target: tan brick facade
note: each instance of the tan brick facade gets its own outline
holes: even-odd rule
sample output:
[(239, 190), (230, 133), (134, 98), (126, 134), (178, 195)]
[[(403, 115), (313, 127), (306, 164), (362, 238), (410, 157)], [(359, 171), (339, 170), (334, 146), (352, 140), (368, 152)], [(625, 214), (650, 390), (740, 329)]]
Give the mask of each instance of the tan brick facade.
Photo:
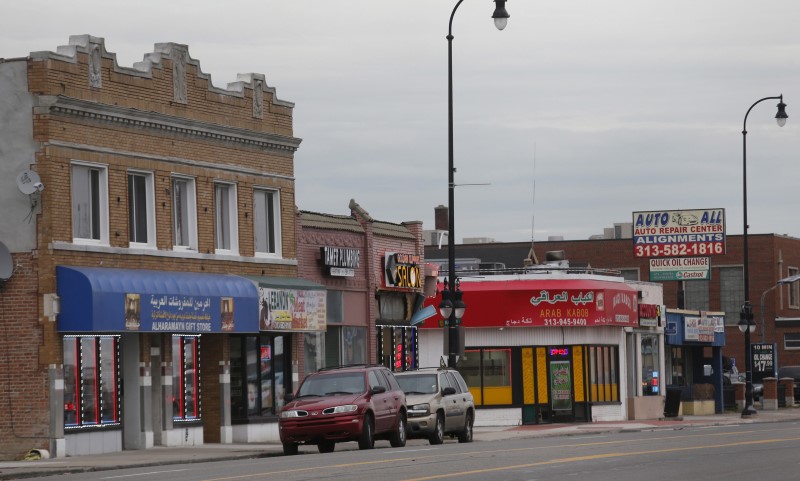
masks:
[[(55, 266), (81, 266), (261, 276), (297, 276), (295, 196), (293, 155), (301, 140), (292, 136), (293, 103), (279, 100), (260, 74), (246, 74), (226, 89), (215, 88), (183, 44), (160, 44), (133, 68), (117, 66), (115, 55), (106, 51), (103, 39), (81, 35), (70, 39), (70, 45), (55, 52), (39, 52), (16, 62), (26, 62), (28, 93), (33, 100), (33, 122), (28, 128), (37, 147), (31, 169), (37, 172), (45, 186), (35, 218), (36, 228), (35, 249), (14, 253), (15, 275), (0, 290), (0, 318), (5, 334), (1, 339), (3, 385), (0, 400), (7, 408), (0, 411), (0, 457), (16, 458), (33, 448), (50, 448), (51, 439), (63, 436), (63, 427), (52, 431), (48, 368), (62, 366), (61, 338), (53, 317), (46, 317), (45, 295), (57, 293)], [(108, 193), (108, 245), (81, 244), (73, 242), (71, 165), (75, 162), (93, 163), (107, 167)], [(154, 249), (130, 248), (127, 175), (130, 170), (152, 173), (156, 238)], [(255, 256), (253, 221), (253, 187), (276, 189), (280, 194), (281, 257), (269, 259)], [(176, 175), (191, 177), (196, 183), (197, 251), (187, 253), (173, 249), (171, 179)], [(235, 184), (237, 193), (238, 255), (215, 255), (214, 183), (220, 181)], [(219, 440), (219, 420), (213, 412), (221, 403), (219, 392), (220, 356), (227, 355), (225, 334), (212, 334), (203, 352), (203, 382), (208, 386), (206, 435), (209, 440)], [(148, 336), (142, 336), (140, 361), (149, 365)]]

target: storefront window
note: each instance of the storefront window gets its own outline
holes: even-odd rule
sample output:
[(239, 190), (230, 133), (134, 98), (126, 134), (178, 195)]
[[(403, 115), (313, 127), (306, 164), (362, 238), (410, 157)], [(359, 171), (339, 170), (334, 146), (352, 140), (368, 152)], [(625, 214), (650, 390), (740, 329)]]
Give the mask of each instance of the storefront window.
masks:
[(77, 428), (90, 426), (115, 425), (119, 424), (119, 336), (66, 336), (63, 340), (64, 366), (64, 418), (65, 428)]
[(661, 379), (658, 337), (657, 335), (643, 335), (641, 336), (642, 394), (646, 396), (651, 395), (659, 395), (661, 391)]
[(377, 328), (379, 353), (378, 357), (382, 364), (391, 370), (396, 372), (415, 369), (418, 367), (417, 328), (403, 326), (399, 327), (391, 326), (379, 326)]
[(172, 335), (173, 393), (173, 421), (193, 421), (201, 418), (200, 407), (199, 372), (200, 366), (199, 362), (200, 356), (200, 336)]
[(590, 397), (592, 402), (615, 402), (619, 400), (619, 388), (617, 376), (618, 352), (618, 346), (589, 346), (587, 349), (588, 353), (589, 369)]
[(366, 363), (366, 328), (349, 326), (334, 326), (328, 325), (327, 330), (324, 334), (324, 350), (325, 356), (324, 363), (324, 367), (328, 367), (351, 364), (361, 364)]
[(263, 416), (273, 416), (283, 406), (285, 393), (291, 391), (290, 376), (287, 370), (291, 364), (285, 350), (290, 344), (290, 336), (281, 334), (264, 334), (259, 336), (231, 336), (230, 341), (231, 371), (231, 407), (232, 417), (238, 419)]
[(670, 371), (671, 376), (670, 383), (677, 386), (687, 386), (687, 380), (685, 376), (685, 365), (686, 361), (683, 348), (676, 346), (672, 346), (670, 349), (671, 358), (669, 362), (671, 373)]
[[(306, 333), (304, 341), (304, 366), (306, 375), (315, 372), (324, 367), (325, 339), (325, 332), (315, 332), (313, 333)], [(331, 328), (330, 323), (328, 327), (329, 331)]]
[(475, 398), (476, 405), (504, 405), (512, 403), (512, 390), (511, 381), (512, 377), (511, 364), (511, 349), (481, 349), (479, 350), (467, 350), (460, 362), (459, 369)]

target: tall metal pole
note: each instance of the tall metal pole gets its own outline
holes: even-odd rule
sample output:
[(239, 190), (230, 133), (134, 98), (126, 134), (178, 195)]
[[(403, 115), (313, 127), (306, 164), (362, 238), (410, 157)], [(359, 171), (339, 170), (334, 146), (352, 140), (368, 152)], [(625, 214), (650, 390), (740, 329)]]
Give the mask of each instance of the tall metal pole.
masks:
[[(448, 281), (447, 289), (452, 309), (447, 319), (448, 351), (448, 366), (452, 368), (456, 367), (460, 343), (458, 310), (463, 311), (464, 306), (457, 294), (459, 284), (456, 275), (455, 252), (454, 215), (454, 192), (455, 186), (454, 175), (455, 171), (454, 162), (453, 102), (452, 59), (452, 27), (455, 14), (463, 0), (458, 0), (452, 11), (449, 21), (447, 40), (448, 44)], [(494, 0), (496, 7), (492, 15), (497, 30), (504, 30), (509, 16), (505, 8), (506, 0)]]
[[(463, 0), (459, 0), (452, 11), (450, 18), (447, 38), (448, 44), (448, 272), (450, 299), (454, 301), (457, 284), (456, 279), (455, 252), (454, 215), (454, 191), (455, 187), (454, 176), (455, 171), (454, 164), (454, 156), (453, 99), (452, 61), (452, 27), (454, 15)], [(453, 309), (447, 321), (448, 339), (448, 367), (455, 368), (457, 361), (457, 355), (459, 340), (459, 328), (456, 324), (456, 318), (455, 309)]]
[(781, 95), (776, 97), (766, 97), (757, 101), (748, 109), (744, 118), (742, 131), (743, 139), (743, 253), (744, 275), (744, 302), (741, 313), (742, 319), (745, 323), (744, 336), (744, 351), (746, 370), (746, 380), (745, 405), (741, 415), (747, 417), (757, 413), (753, 407), (752, 359), (750, 352), (751, 347), (750, 330), (753, 321), (752, 306), (750, 302), (749, 281), (748, 221), (747, 196), (746, 140), (747, 131), (746, 126), (747, 117), (752, 109), (759, 103), (766, 100), (779, 100), (779, 111), (776, 117), (779, 121), (786, 118), (784, 110), (785, 106)]

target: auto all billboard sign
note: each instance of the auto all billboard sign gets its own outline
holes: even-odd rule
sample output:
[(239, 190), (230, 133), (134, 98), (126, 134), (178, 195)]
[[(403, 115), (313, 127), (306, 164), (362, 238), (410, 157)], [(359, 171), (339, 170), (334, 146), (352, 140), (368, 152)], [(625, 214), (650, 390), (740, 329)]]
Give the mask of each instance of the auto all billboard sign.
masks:
[(634, 257), (650, 258), (650, 281), (685, 280), (709, 279), (710, 263), (707, 256), (724, 254), (726, 250), (725, 219), (724, 208), (711, 209), (659, 211), (633, 212), (633, 229)]

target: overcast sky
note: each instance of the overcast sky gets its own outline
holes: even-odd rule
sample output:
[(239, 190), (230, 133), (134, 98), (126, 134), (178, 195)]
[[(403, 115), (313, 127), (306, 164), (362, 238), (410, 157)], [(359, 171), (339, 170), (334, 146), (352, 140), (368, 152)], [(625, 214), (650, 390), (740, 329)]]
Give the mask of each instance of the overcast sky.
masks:
[[(774, 122), (777, 100), (761, 101), (747, 118), (748, 214), (751, 234), (776, 233), (800, 237), (799, 187), (800, 175), (800, 3), (796, 0), (508, 0), (510, 18), (506, 30), (497, 32), (490, 17), (495, 7), (491, 0), (464, 0), (453, 19), (454, 151), (457, 184), (490, 184), (456, 186), (456, 237), (491, 237), (498, 241), (546, 240), (550, 235), (583, 240), (618, 222), (630, 222), (634, 211), (725, 208), (727, 234), (742, 234), (742, 125), (746, 111), (759, 99), (783, 94), (790, 119), (782, 129)], [(419, 220), (432, 230), (435, 205), (447, 205), (447, 29), (455, 0), (269, 0), (226, 2), (175, 0), (122, 2), (115, 0), (29, 0), (4, 4), (0, 18), (0, 57), (11, 58), (68, 44), (69, 35), (88, 34), (102, 38), (121, 66), (131, 66), (161, 42), (183, 43), (218, 88), (236, 80), (236, 73), (262, 72), (281, 100), (294, 102), (294, 134), (304, 140), (295, 155), (296, 203), (300, 209), (332, 214), (349, 214), (348, 201), (353, 198), (376, 219), (392, 222)]]

